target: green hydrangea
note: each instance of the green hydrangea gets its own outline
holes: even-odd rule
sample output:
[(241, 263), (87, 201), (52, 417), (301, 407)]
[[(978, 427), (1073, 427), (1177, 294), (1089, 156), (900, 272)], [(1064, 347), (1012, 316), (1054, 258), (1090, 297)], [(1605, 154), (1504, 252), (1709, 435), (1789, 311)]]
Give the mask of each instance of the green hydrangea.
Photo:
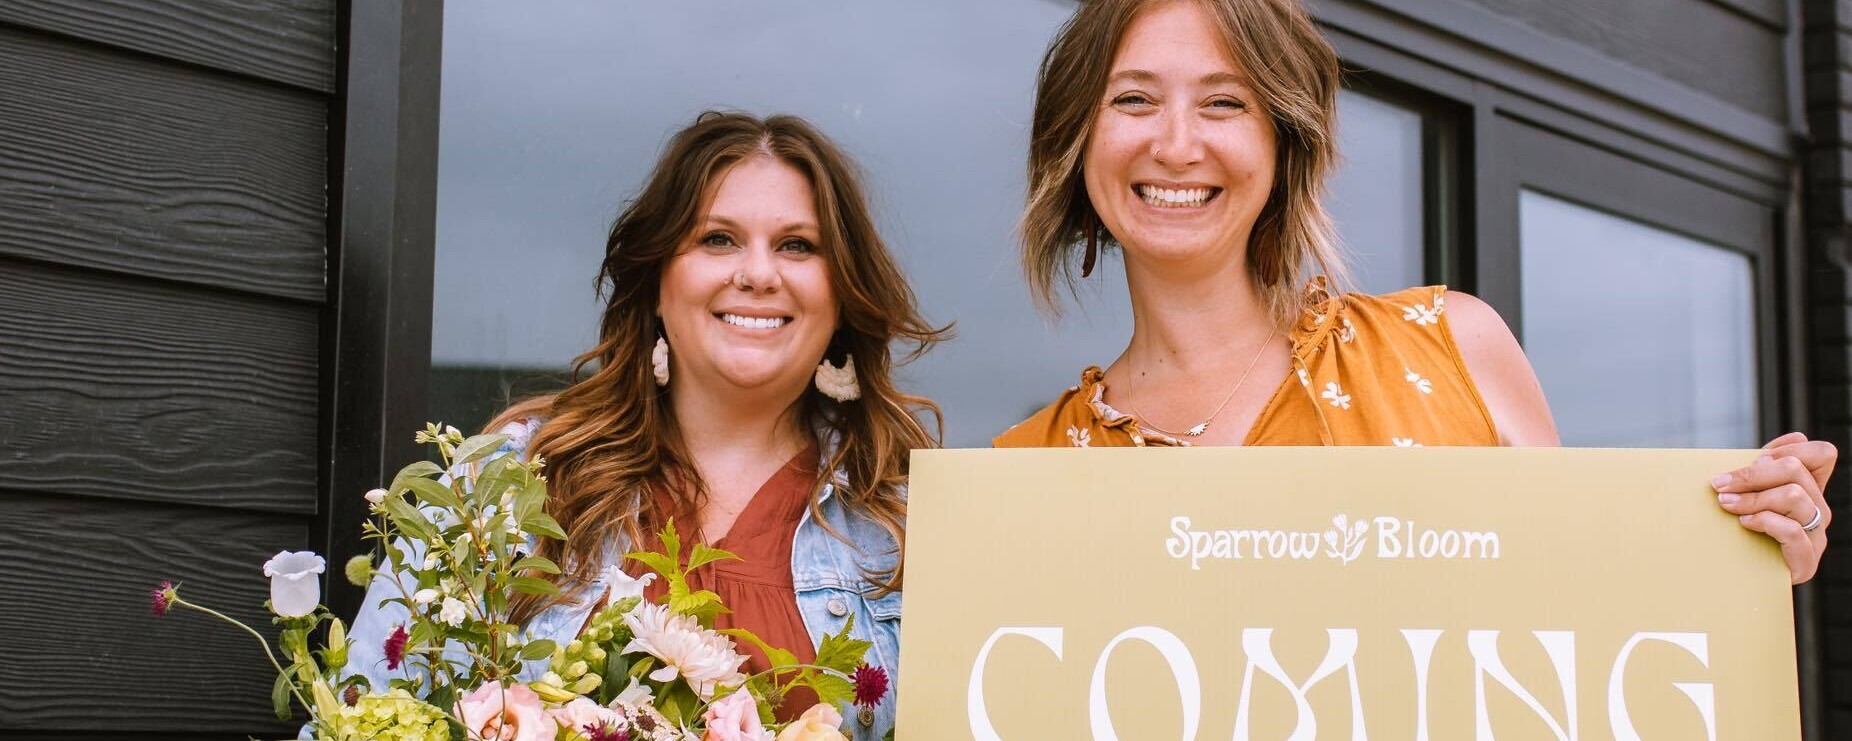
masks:
[(369, 694), (361, 696), (354, 706), (342, 706), (335, 716), (322, 718), (319, 738), (327, 741), (450, 741), (450, 728), (445, 714), (436, 707), (416, 699), (404, 690), (393, 690), (385, 694)]

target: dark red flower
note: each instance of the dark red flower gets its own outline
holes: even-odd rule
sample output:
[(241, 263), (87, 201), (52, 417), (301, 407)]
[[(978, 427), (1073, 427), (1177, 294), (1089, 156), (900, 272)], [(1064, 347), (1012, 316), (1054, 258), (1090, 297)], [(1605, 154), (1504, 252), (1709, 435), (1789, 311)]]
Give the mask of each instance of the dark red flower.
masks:
[(345, 690), (342, 698), (345, 704), (350, 707), (356, 706), (361, 694), (357, 685), (349, 685)]
[(849, 676), (854, 684), (854, 705), (872, 709), (884, 698), (889, 688), (889, 677), (884, 668), (862, 664)]
[(169, 581), (164, 581), (151, 592), (151, 610), (156, 617), (163, 616), (171, 610), (174, 597), (174, 585)]
[(597, 723), (584, 725), (581, 730), (589, 741), (629, 741), (629, 734), (626, 729), (614, 728), (608, 723)]
[(396, 670), (405, 659), (406, 645), (409, 639), (409, 635), (403, 625), (398, 625), (394, 631), (384, 642), (383, 648), (387, 661), (387, 670)]

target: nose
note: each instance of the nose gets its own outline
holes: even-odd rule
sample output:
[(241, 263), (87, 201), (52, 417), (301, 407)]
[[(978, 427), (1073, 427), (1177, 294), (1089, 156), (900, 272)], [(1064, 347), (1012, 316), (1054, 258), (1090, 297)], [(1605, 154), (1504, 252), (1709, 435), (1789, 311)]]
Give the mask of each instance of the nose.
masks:
[(741, 262), (732, 279), (736, 288), (756, 294), (768, 294), (778, 292), (782, 282), (776, 262), (772, 255), (772, 250), (770, 244), (754, 244), (741, 252)]
[(1152, 143), (1152, 155), (1160, 164), (1172, 169), (1181, 169), (1197, 163), (1203, 158), (1204, 147), (1197, 128), (1197, 118), (1189, 107), (1173, 107), (1163, 113), (1162, 129)]

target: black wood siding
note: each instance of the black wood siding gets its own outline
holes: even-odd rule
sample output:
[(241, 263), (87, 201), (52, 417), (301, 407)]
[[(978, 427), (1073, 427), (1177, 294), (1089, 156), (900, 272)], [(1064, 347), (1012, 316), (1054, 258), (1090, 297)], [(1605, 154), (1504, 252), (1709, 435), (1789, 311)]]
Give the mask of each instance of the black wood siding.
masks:
[[(1841, 446), (1842, 454), (1852, 450), (1852, 354), (1852, 238), (1852, 5), (1830, 0), (1807, 0), (1803, 5), (1803, 52), (1807, 117), (1811, 135), (1805, 161), (1806, 223), (1805, 295), (1811, 376), (1810, 389), (1821, 434)], [(1823, 739), (1852, 739), (1852, 551), (1842, 537), (1827, 552), (1816, 588), (1823, 635)], [(1852, 511), (1846, 468), (1843, 464), (1827, 497), (1840, 517)]]
[(0, 623), (12, 628), (8, 660), (0, 662), (0, 737), (79, 739), (129, 736), (242, 738), (293, 735), (268, 709), (272, 671), (251, 637), (193, 613), (151, 617), (147, 593), (163, 578), (178, 581), (188, 597), (226, 610), (269, 633), (262, 562), (279, 550), (323, 547), (315, 532), (319, 501), (320, 356), (328, 301), (330, 122), (336, 101), (338, 22), (336, 0), (6, 0), (0, 3), (0, 317), (0, 526)]

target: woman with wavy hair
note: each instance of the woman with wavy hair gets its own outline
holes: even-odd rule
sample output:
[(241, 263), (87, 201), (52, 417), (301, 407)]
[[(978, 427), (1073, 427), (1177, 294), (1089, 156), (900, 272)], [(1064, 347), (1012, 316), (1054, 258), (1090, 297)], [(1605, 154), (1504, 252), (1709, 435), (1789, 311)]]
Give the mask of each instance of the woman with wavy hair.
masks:
[[(827, 139), (799, 117), (708, 112), (674, 136), (642, 191), (612, 226), (599, 281), (605, 303), (597, 345), (576, 360), (575, 382), (559, 393), (518, 403), (491, 423), (521, 455), (544, 457), (552, 497), (547, 509), (567, 533), (566, 541), (541, 540), (536, 553), (562, 565), (558, 596), (516, 595), (511, 611), (532, 637), (569, 640), (611, 593), (642, 575), (634, 563), (615, 570), (627, 550), (654, 547), (655, 533), (672, 521), (685, 539), (704, 542), (742, 557), (700, 567), (690, 574), (690, 588), (714, 590), (732, 611), (716, 619), (716, 628), (743, 627), (808, 662), (822, 637), (853, 621), (853, 636), (873, 643), (866, 660), (892, 677), (896, 672), (908, 451), (937, 445), (918, 414), (939, 412), (929, 400), (904, 394), (893, 384), (890, 345), (911, 342), (913, 358), (946, 335), (923, 319), (911, 290), (875, 228), (851, 161)], [(855, 737), (879, 738), (893, 723), (892, 691), (878, 706), (847, 715)], [(353, 633), (387, 632), (395, 618), (371, 594)], [(786, 697), (775, 711), (785, 721), (811, 705), (810, 698)], [(743, 645), (747, 674), (770, 668), (762, 651)], [(374, 671), (377, 655), (352, 660), (362, 671)], [(666, 585), (657, 579), (645, 593), (657, 599)]]
[[(1108, 368), (1083, 370), (1079, 384), (995, 440), (998, 446), (1291, 445), (1557, 445), (1558, 437), (1540, 385), (1513, 335), (1492, 308), (1470, 295), (1424, 286), (1376, 297), (1343, 291), (1346, 270), (1321, 200), (1325, 178), (1336, 159), (1334, 132), (1339, 76), (1338, 58), (1296, 0), (1089, 0), (1058, 33), (1044, 57), (1036, 92), (1028, 164), (1030, 194), (1021, 227), (1022, 264), (1040, 306), (1058, 314), (1059, 287), (1091, 272), (1102, 247), (1121, 248), (1135, 323), (1129, 345)], [(1770, 442), (1754, 464), (1716, 477), (1717, 502), (1749, 528), (1778, 540), (1795, 583), (1811, 578), (1818, 566), (1831, 514), (1821, 494), (1837, 460), (1834, 446), (1792, 432)]]

